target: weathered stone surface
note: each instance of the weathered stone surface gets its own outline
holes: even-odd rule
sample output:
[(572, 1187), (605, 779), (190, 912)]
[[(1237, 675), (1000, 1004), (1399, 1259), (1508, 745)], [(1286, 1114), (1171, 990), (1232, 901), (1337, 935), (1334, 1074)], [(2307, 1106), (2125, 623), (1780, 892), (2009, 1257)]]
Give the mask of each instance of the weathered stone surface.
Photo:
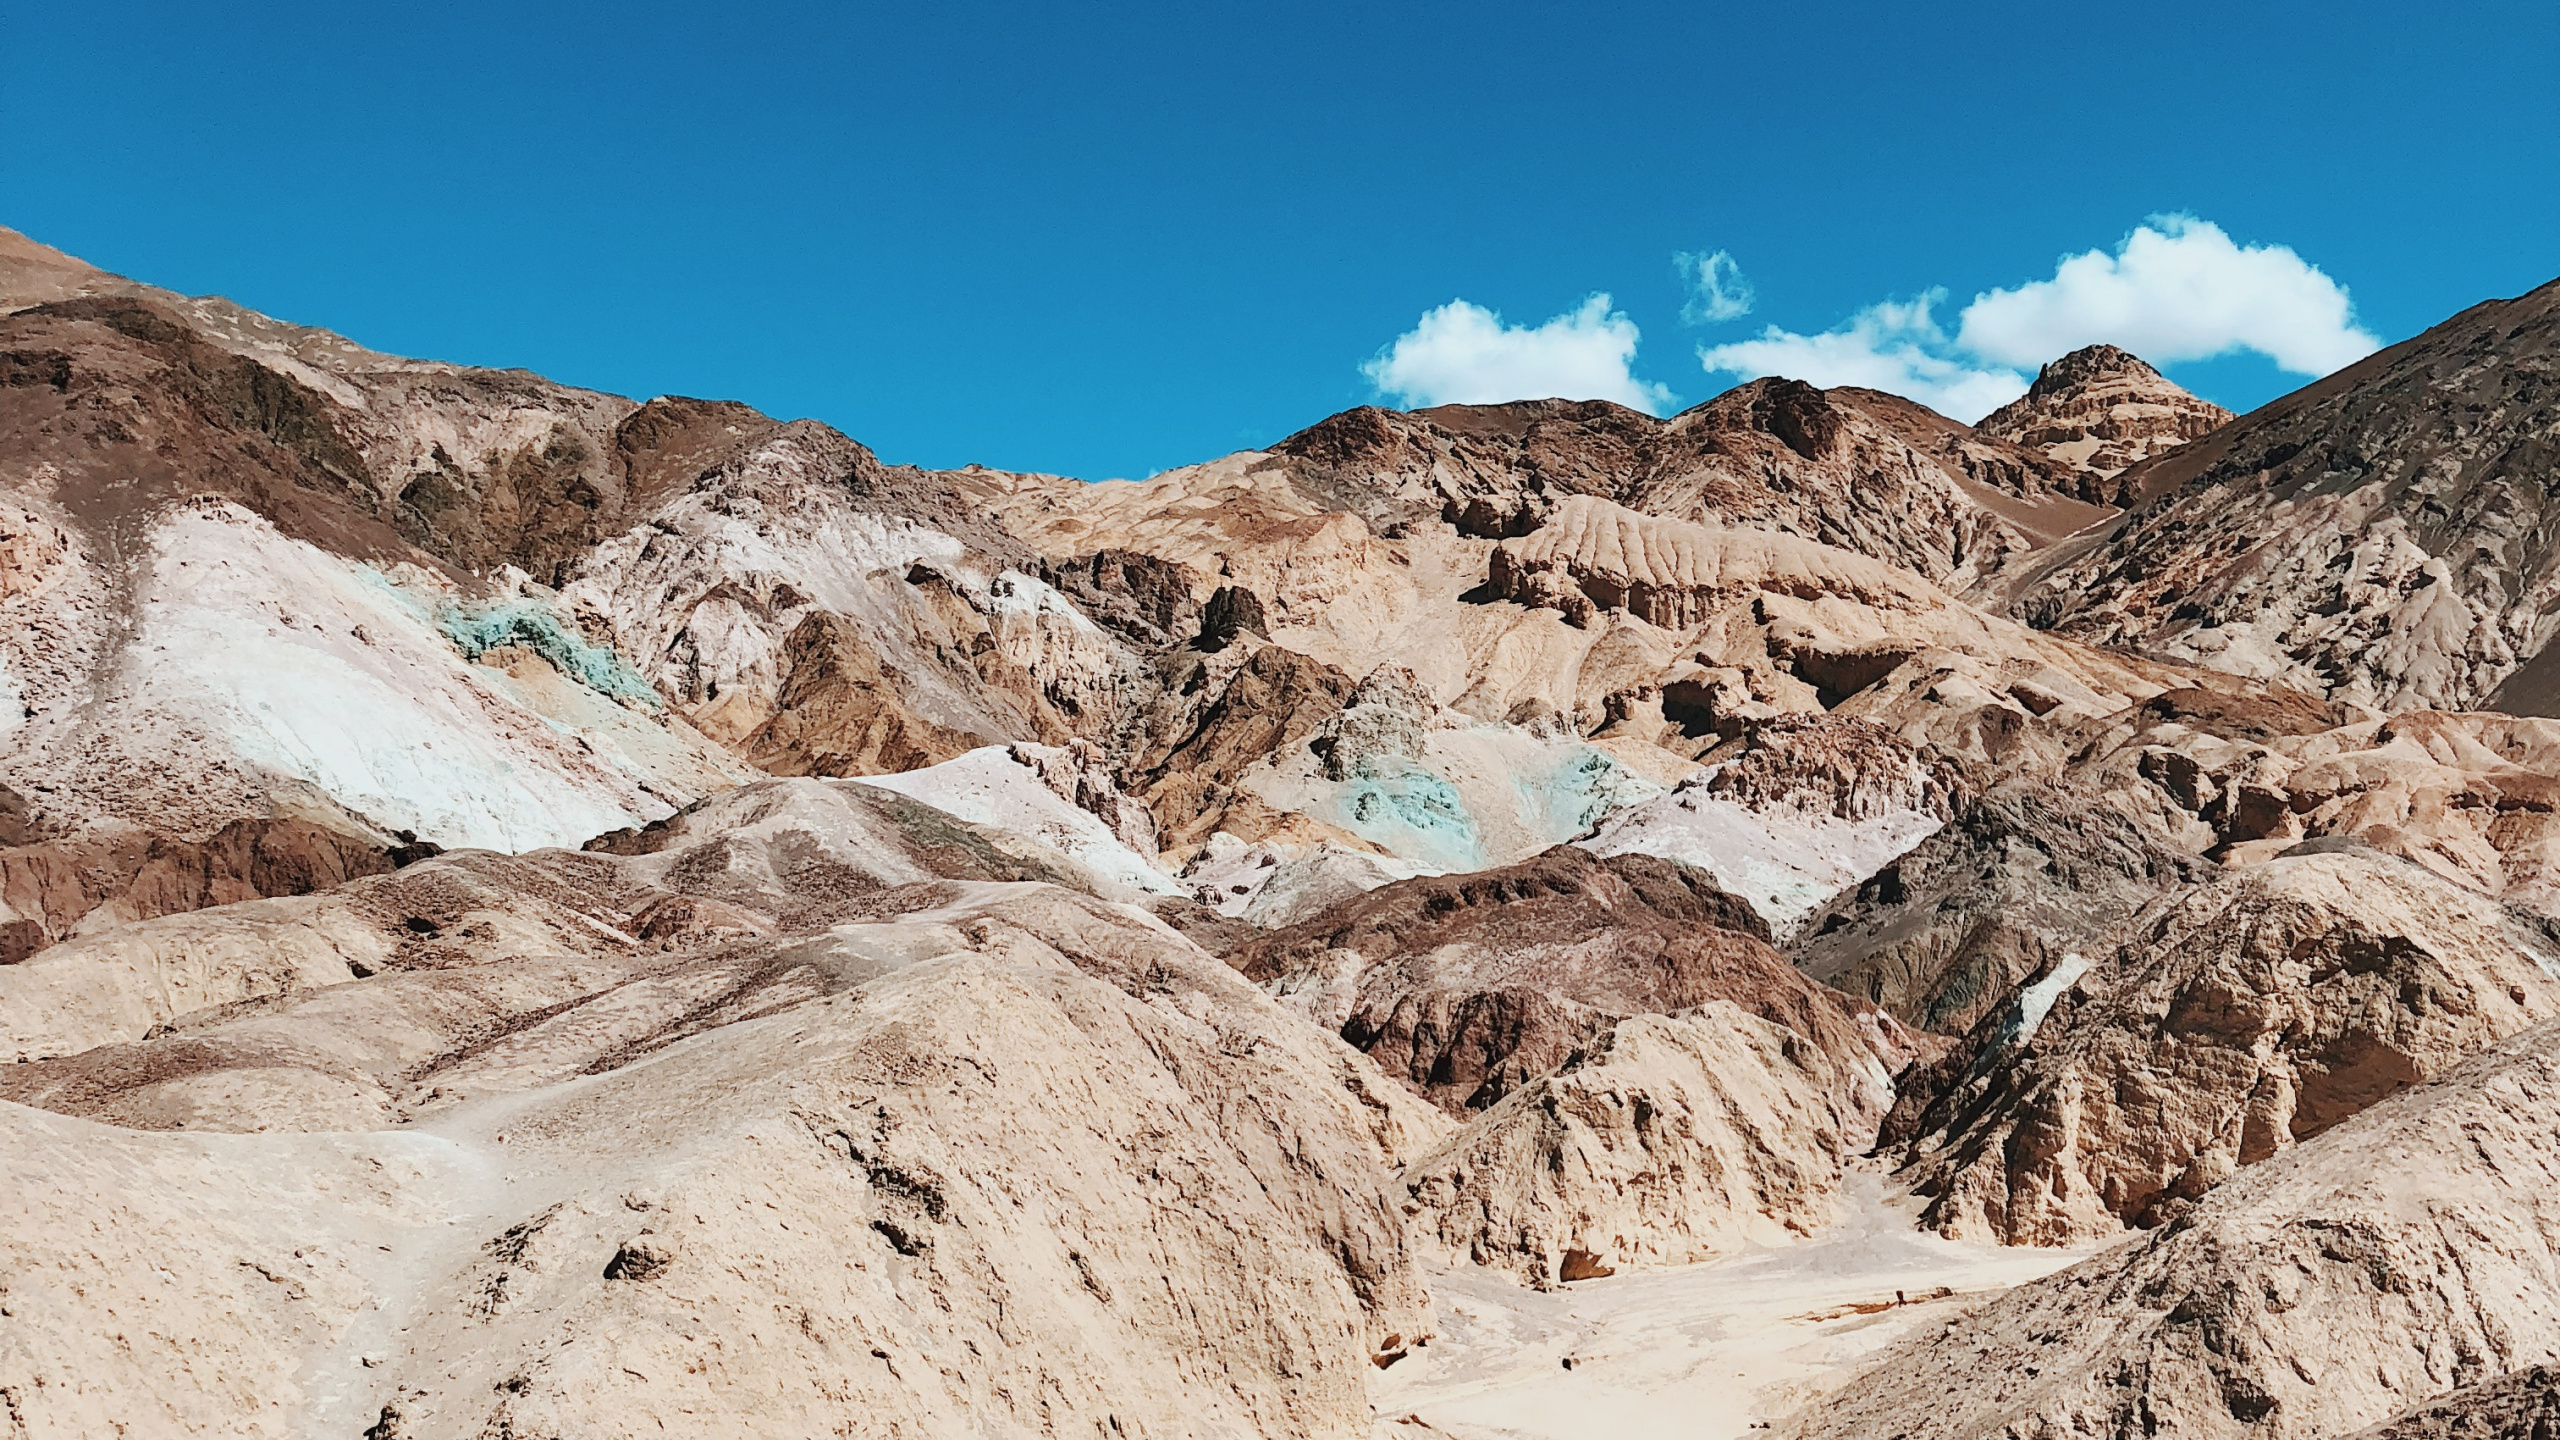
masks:
[(1403, 1172), (1419, 1230), (1459, 1257), (1545, 1288), (1630, 1267), (1690, 1264), (1753, 1243), (1770, 1243), (1813, 1232), (1834, 1217), (1843, 1163), (1867, 1144), (1876, 1116), (1857, 1100), (1867, 1082), (1853, 1057), (1835, 1057), (1797, 1033), (1722, 1001), (1674, 1015), (1641, 1015), (1618, 1021), (1552, 1072), (1513, 1092)]
[(2560, 1010), (2560, 937), (2514, 912), (2398, 860), (2350, 850), (2274, 860), (2230, 875), (2154, 908), (2110, 954), (2066, 957), (1978, 1027), (1971, 1074), (1930, 1106), (1906, 1159), (1917, 1189), (1930, 1198), (1923, 1220), (1949, 1234), (2023, 1243), (2076, 1245), (2170, 1222), (2237, 1170), (2269, 1159)]
[(398, 1135), (291, 1137), (138, 1135), (0, 1103), (8, 1146), (9, 1371), (17, 1421), (35, 1434), (90, 1433), (111, 1421), (167, 1433), (464, 1433), (750, 1426), (926, 1435), (978, 1434), (987, 1423), (1339, 1437), (1367, 1427), (1366, 1376), (1429, 1329), (1388, 1178), (1394, 1100), (1361, 1062), (1168, 934), (1032, 892), (956, 920), (937, 947), (848, 990), (721, 1030), (652, 1062)]
[(2349, 1434), (2464, 1386), (2560, 1356), (2560, 1158), (2549, 1138), (2560, 1121), (2560, 1028), (2545, 1023), (2225, 1182), (2180, 1221), (1995, 1299), (1935, 1331), (1896, 1346), (1786, 1429), (1801, 1440), (1901, 1435), (1906, 1440), (2014, 1440), (2075, 1434), (2281, 1437), (2294, 1440)]
[(2487, 302), (2122, 476), (2140, 507), (2111, 534), (2056, 566), (2012, 603), (2012, 611), (2098, 643), (2128, 646), (2391, 711), (2475, 708), (2491, 701), (2520, 713), (2546, 713), (2548, 687), (2528, 666), (2560, 628), (2560, 554), (2545, 539), (2546, 477), (2560, 451), (2560, 389), (2552, 381), (2560, 334), (2560, 283), (2512, 300)]
[(2560, 1433), (2560, 1368), (2539, 1363), (2466, 1388), (2420, 1406), (2398, 1418), (2358, 1433), (2352, 1440), (2547, 1440)]
[(1571, 847), (1557, 847), (1527, 862), (1466, 876), (1398, 881), (1234, 951), (1228, 961), (1313, 1021), (1340, 1034), (1387, 1070), (1456, 1114), (1482, 1109), (1555, 1067), (1628, 1015), (1679, 1011), (1721, 999), (1801, 1035), (1848, 1068), (1869, 1074), (1869, 1102), (1879, 1114), (1889, 1095), (1875, 1053), (1891, 1022), (1863, 1021), (1845, 998), (1805, 979), (1766, 943), (1766, 927), (1752, 910), (1695, 869), (1641, 854), (1598, 859)]

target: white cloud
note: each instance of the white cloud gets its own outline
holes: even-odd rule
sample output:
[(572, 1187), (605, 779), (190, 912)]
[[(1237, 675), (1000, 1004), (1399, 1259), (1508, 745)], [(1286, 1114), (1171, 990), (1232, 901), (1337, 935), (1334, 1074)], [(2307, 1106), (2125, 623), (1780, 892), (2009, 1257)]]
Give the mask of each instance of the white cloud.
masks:
[(1503, 325), (1498, 313), (1459, 299), (1426, 312), (1416, 326), (1360, 368), (1377, 390), (1415, 408), (1446, 404), (1479, 404), (1538, 398), (1602, 399), (1658, 415), (1674, 398), (1668, 388), (1636, 379), (1630, 371), (1639, 340), (1638, 327), (1602, 293), (1588, 296), (1577, 309), (1533, 327)]
[(1674, 264), (1687, 286), (1689, 297), (1680, 313), (1684, 323), (1692, 325), (1721, 322), (1738, 318), (1751, 312), (1757, 295), (1754, 288), (1728, 251), (1718, 250), (1712, 253), (1680, 252), (1673, 255)]
[(1948, 354), (1950, 342), (1929, 313), (1944, 291), (1934, 290), (1909, 302), (1887, 301), (1861, 310), (1845, 327), (1808, 336), (1770, 326), (1756, 339), (1700, 349), (1700, 361), (1709, 372), (1728, 372), (1746, 379), (1775, 375), (1803, 380), (1819, 387), (1856, 386), (1899, 394), (1969, 424), (2025, 392), (2029, 378), (2010, 369), (1972, 364)]
[(1751, 378), (1780, 374), (1822, 386), (1857, 385), (1900, 394), (1969, 423), (2025, 391), (2022, 371), (2089, 344), (2114, 343), (2160, 365), (2254, 350), (2295, 374), (2320, 376), (2372, 353), (2381, 342), (2354, 322), (2348, 292), (2287, 246), (2238, 244), (2210, 221), (2182, 215), (2158, 217), (2132, 231), (2112, 254), (2094, 250), (2062, 259), (2052, 278), (1980, 293), (1962, 310), (1952, 338), (1929, 315), (1944, 290), (1934, 290), (1915, 301), (1872, 305), (1831, 331), (1807, 336), (1770, 326), (1758, 339), (1700, 349), (1704, 369)]
[(1964, 309), (1956, 339), (1960, 348), (1989, 360), (2032, 366), (2091, 343), (2114, 343), (2155, 363), (2174, 363), (2252, 349), (2297, 375), (2321, 376), (2374, 352), (2380, 340), (2354, 323), (2347, 291), (2287, 246), (2237, 244), (2218, 226), (2190, 215), (2161, 216), (2135, 229), (2111, 255), (2095, 250), (2062, 259), (2052, 279), (1986, 292)]

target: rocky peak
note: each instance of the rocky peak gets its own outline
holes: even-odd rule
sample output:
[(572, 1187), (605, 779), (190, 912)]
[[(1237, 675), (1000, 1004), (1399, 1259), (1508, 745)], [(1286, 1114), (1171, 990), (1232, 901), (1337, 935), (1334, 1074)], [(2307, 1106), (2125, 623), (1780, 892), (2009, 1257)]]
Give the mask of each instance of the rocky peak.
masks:
[(2167, 383), (2159, 371), (2135, 355), (2119, 347), (2103, 343), (2080, 348), (2041, 367), (2036, 381), (2030, 388), (2030, 397), (2050, 398), (2087, 384), (2119, 377), (2129, 377), (2135, 381)]
[(2086, 346), (2045, 365), (2026, 395), (1986, 417), (1975, 427), (1980, 433), (2038, 451), (2096, 480), (2110, 480), (2132, 465), (2204, 435), (2232, 418), (2231, 412), (2187, 393), (2138, 357), (2114, 345)]

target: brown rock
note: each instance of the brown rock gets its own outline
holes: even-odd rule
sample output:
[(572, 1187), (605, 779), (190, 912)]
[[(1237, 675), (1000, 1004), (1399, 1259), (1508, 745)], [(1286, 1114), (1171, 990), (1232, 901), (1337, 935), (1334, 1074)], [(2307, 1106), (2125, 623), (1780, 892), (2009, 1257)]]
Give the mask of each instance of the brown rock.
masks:
[(1892, 1348), (1786, 1428), (1800, 1440), (1885, 1436), (1924, 1440), (2142, 1434), (2299, 1440), (2348, 1434), (2549, 1356), (2560, 1347), (2560, 1154), (2549, 1140), (2560, 1119), (2560, 1028), (2544, 1023), (2224, 1183), (2180, 1221), (2009, 1293)]
[(1847, 998), (1807, 981), (1766, 944), (1767, 927), (1745, 902), (1726, 894), (1700, 871), (1642, 854), (1599, 859), (1567, 845), (1518, 864), (1468, 875), (1396, 881), (1228, 954), (1228, 962), (1454, 1114), (1483, 1109), (1558, 1065), (1625, 1016), (1679, 1011), (1722, 999), (1799, 1035), (1849, 1065), (1872, 1052), (1865, 1029)]
[(1975, 428), (1981, 433), (2051, 457), (2078, 474), (2078, 498), (2105, 503), (2123, 503), (2105, 484), (2135, 464), (2205, 436), (2233, 418), (2231, 412), (2189, 394), (2134, 355), (2110, 345), (2092, 345), (2043, 366), (2027, 394), (1985, 417)]

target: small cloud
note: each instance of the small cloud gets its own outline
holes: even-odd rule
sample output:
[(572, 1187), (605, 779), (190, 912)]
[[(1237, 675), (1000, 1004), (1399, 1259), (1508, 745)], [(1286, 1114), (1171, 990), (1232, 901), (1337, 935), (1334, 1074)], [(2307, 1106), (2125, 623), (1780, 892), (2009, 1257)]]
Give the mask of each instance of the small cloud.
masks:
[(1731, 373), (1745, 380), (1775, 375), (1803, 380), (1819, 387), (1858, 386), (1902, 395), (1969, 424), (2025, 392), (2029, 378), (2010, 369), (1972, 364), (1947, 354), (1949, 341), (1930, 313), (1944, 297), (1944, 290), (1933, 290), (1911, 301), (1887, 301), (1860, 310), (1845, 326), (1815, 335), (1797, 334), (1771, 325), (1756, 339), (1700, 349), (1699, 358), (1707, 371)]
[(1733, 320), (1752, 312), (1757, 292), (1729, 253), (1721, 249), (1711, 253), (1679, 252), (1673, 256), (1674, 265), (1684, 279), (1689, 296), (1680, 313), (1684, 324), (1695, 325)]
[(1626, 315), (1613, 309), (1610, 295), (1596, 292), (1574, 310), (1533, 327), (1504, 325), (1498, 313), (1460, 299), (1426, 312), (1415, 327), (1360, 367), (1375, 389), (1410, 408), (1548, 398), (1609, 400), (1657, 415), (1675, 400), (1668, 388), (1637, 379), (1631, 372), (1640, 330)]
[(1961, 315), (1956, 342), (1962, 349), (1991, 360), (2031, 366), (2091, 343), (2114, 343), (2158, 364), (2197, 360), (2244, 350), (2257, 351), (2292, 373), (2319, 377), (2379, 349), (2379, 339), (2353, 322), (2349, 292), (2286, 245), (2237, 245), (2218, 225), (2192, 216), (2172, 214), (2139, 226), (2110, 255), (2096, 249), (2061, 260), (2052, 278), (1980, 294)]

